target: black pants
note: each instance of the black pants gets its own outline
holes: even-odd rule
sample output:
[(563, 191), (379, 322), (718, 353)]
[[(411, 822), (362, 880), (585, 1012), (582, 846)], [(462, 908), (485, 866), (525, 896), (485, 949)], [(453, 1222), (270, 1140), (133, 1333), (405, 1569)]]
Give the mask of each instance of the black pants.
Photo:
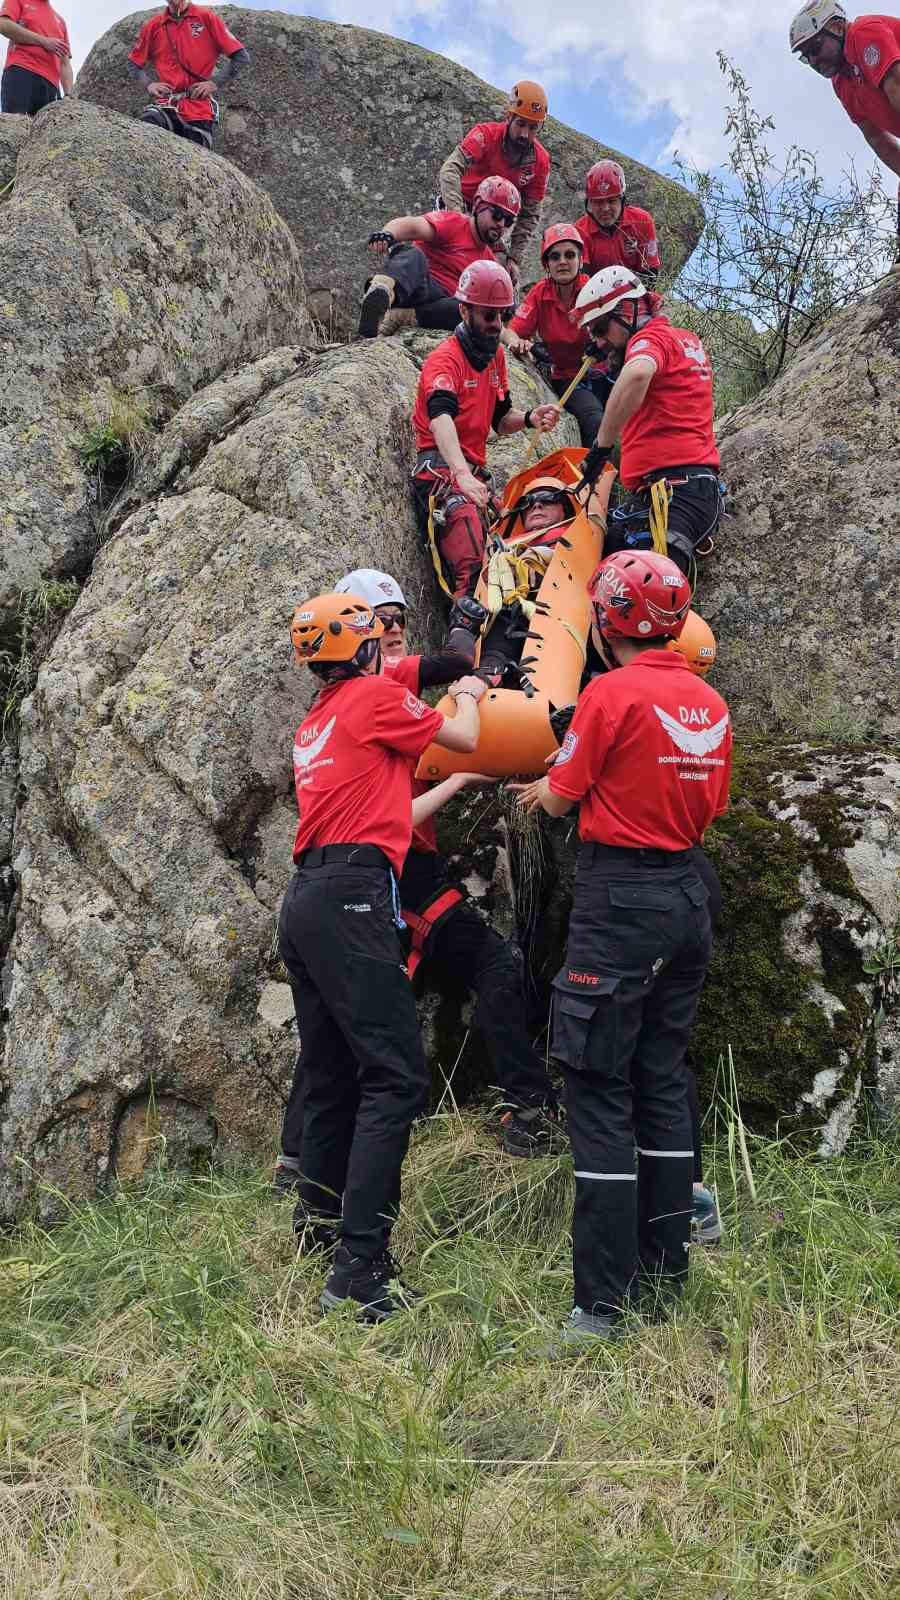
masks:
[[(667, 549), (669, 557), (688, 574), (696, 547), (715, 532), (720, 520), (722, 505), (716, 469), (670, 467), (651, 476), (675, 479), (668, 510)], [(622, 549), (652, 549), (652, 537), (649, 529), (650, 487), (639, 491), (610, 513), (604, 548), (604, 556)], [(703, 477), (690, 476), (683, 482), (676, 481), (686, 473), (703, 472)]]
[(215, 123), (211, 121), (193, 122), (184, 120), (171, 108), (156, 106), (149, 106), (142, 112), (140, 120), (152, 125), (161, 127), (179, 137), (197, 144), (206, 149), (212, 148)]
[[(464, 899), (445, 917), (426, 941), (420, 969), (427, 980), (455, 992), (472, 991), (476, 1000), (473, 1021), (487, 1048), (494, 1083), (500, 1088), (507, 1103), (516, 1107), (555, 1106), (556, 1094), (545, 1065), (533, 1047), (527, 1025), (521, 954), (517, 946), (501, 937)], [(450, 883), (446, 862), (437, 852), (409, 851), (400, 881), (401, 903), (415, 912), (434, 900)]]
[[(579, 427), (582, 446), (589, 448), (594, 444), (603, 414), (604, 402), (592, 389), (584, 384), (579, 384), (567, 401), (564, 409), (574, 417)], [(568, 387), (571, 380), (566, 379), (550, 378), (550, 386), (559, 398)]]
[(576, 1196), (572, 1228), (575, 1305), (598, 1314), (619, 1313), (643, 1293), (677, 1294), (687, 1276), (694, 1154), (683, 1064), (712, 947), (708, 898), (691, 853), (633, 852), (581, 846), (565, 963), (554, 983), (552, 1054), (565, 1068), (568, 1127), (575, 1164)]
[(42, 75), (17, 65), (5, 68), (0, 79), (0, 113), (33, 116), (47, 105), (60, 100), (60, 90)]
[(459, 304), (443, 286), (431, 277), (424, 253), (414, 245), (406, 242), (393, 245), (379, 271), (395, 281), (395, 305), (401, 308), (414, 308), (419, 326), (453, 331), (460, 321)]
[(279, 926), (279, 950), (290, 977), (303, 1060), (302, 1136), (299, 1143), (300, 1198), (312, 1213), (342, 1217), (341, 1239), (354, 1254), (371, 1260), (384, 1248), (399, 1207), (401, 1169), (413, 1120), (427, 1105), (428, 1081), (415, 1006), (393, 920), (390, 876), (386, 868), (325, 865), (298, 869), (284, 897)]

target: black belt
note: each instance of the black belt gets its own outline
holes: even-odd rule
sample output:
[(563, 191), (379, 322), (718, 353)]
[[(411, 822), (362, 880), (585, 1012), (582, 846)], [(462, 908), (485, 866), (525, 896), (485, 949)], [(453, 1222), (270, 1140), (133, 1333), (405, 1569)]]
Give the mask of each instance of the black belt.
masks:
[(387, 855), (379, 848), (368, 844), (337, 844), (321, 847), (313, 847), (302, 852), (296, 861), (297, 869), (344, 863), (362, 867), (378, 867), (390, 871), (393, 865)]
[(644, 475), (641, 481), (642, 487), (649, 487), (654, 482), (662, 479), (672, 485), (678, 486), (693, 480), (703, 480), (708, 479), (718, 484), (720, 477), (718, 470), (708, 465), (687, 465), (658, 469)]
[(669, 851), (655, 848), (641, 847), (632, 848), (612, 846), (600, 843), (582, 842), (578, 850), (579, 861), (589, 863), (611, 864), (616, 863), (643, 868), (647, 867), (660, 868), (686, 864), (693, 855), (693, 848)]

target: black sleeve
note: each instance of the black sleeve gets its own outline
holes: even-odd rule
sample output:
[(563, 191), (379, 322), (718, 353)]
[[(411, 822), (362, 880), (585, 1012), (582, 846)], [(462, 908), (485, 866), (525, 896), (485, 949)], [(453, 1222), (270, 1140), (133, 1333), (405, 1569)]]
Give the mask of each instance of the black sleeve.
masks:
[(471, 662), (465, 657), (446, 650), (433, 655), (428, 655), (421, 658), (419, 672), (419, 691), (445, 685), (453, 681), (471, 671)]
[(224, 88), (231, 82), (249, 65), (250, 59), (249, 54), (245, 47), (241, 47), (226, 58), (224, 63), (213, 72), (213, 80), (219, 88)]
[(435, 390), (428, 398), (426, 405), (427, 413), (430, 420), (441, 415), (448, 415), (454, 418), (458, 415), (459, 409), (458, 397), (451, 391)]
[(492, 419), (492, 427), (496, 433), (499, 429), (499, 425), (503, 419), (512, 409), (512, 401), (511, 396), (507, 394), (502, 400), (498, 400), (495, 406)]
[(126, 69), (129, 77), (147, 87), (154, 80), (145, 67), (141, 67), (129, 60), (126, 63)]

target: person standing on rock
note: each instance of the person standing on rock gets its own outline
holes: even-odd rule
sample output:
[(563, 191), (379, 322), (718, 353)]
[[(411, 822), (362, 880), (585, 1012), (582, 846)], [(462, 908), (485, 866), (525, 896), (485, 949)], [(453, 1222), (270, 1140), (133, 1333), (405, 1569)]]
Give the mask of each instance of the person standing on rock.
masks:
[[(588, 335), (579, 325), (580, 317), (575, 311), (576, 296), (589, 280), (581, 270), (583, 239), (573, 224), (555, 223), (545, 231), (541, 244), (541, 262), (547, 275), (533, 286), (517, 309), (502, 336), (504, 344), (516, 354), (529, 355), (534, 339), (540, 340), (550, 358), (549, 382), (559, 397), (565, 393), (584, 362)], [(580, 431), (582, 444), (587, 447), (594, 441), (603, 413), (603, 400), (596, 395), (588, 382), (584, 381), (577, 386), (565, 404), (565, 410), (576, 418)]]
[[(140, 120), (210, 149), (218, 116), (218, 95), (249, 63), (249, 54), (215, 11), (193, 4), (191, 0), (167, 0), (166, 9), (145, 21), (128, 59), (128, 74), (148, 90), (153, 103), (142, 112)], [(222, 56), (226, 62), (216, 66)]]
[(424, 327), (454, 329), (460, 318), (455, 294), (461, 275), (474, 261), (495, 261), (495, 251), (518, 214), (520, 201), (516, 186), (500, 178), (486, 178), (477, 188), (470, 216), (451, 211), (433, 211), (421, 216), (397, 217), (369, 237), (368, 244), (383, 260), (382, 269), (367, 282), (363, 296), (358, 333), (361, 338), (389, 331), (384, 319), (393, 307), (408, 314), (408, 322)]
[(629, 267), (649, 288), (653, 288), (661, 266), (655, 223), (650, 213), (637, 206), (626, 204), (626, 180), (623, 168), (615, 160), (603, 159), (594, 164), (588, 171), (585, 184), (585, 212), (575, 224), (584, 244), (584, 270), (590, 275), (608, 266), (621, 265)]
[(464, 271), (457, 289), (461, 320), (453, 335), (428, 354), (421, 371), (412, 419), (417, 451), (413, 485), (419, 521), (440, 570), (441, 583), (448, 595), (457, 600), (474, 595), (484, 556), (486, 536), (482, 514), (491, 499), (486, 463), (487, 438), (492, 429), (504, 437), (528, 427), (550, 432), (559, 422), (560, 408), (545, 403), (523, 413), (512, 408), (505, 353), (500, 346), (501, 328), (514, 303), (514, 289), (508, 273), (497, 261), (478, 261)]
[(381, 1321), (406, 1302), (387, 1246), (399, 1205), (401, 1169), (413, 1120), (425, 1108), (429, 1084), (414, 1002), (398, 938), (399, 914), (397, 882), (411, 838), (411, 781), (414, 765), (430, 742), (471, 753), (478, 740), (481, 681), (464, 677), (449, 689), (457, 704), (456, 716), (448, 719), (381, 673), (380, 641), (385, 630), (368, 601), (348, 594), (326, 594), (304, 601), (294, 612), (290, 628), (295, 655), (321, 679), (321, 689), (295, 734), (293, 763), (299, 818), (293, 854), (297, 870), (284, 896), (279, 921), (279, 950), (289, 975), (303, 1050), (304, 1098), (299, 1156), (298, 1206), (305, 1219), (299, 1247), (334, 1249), (334, 1262), (321, 1297), (324, 1311), (350, 1301), (366, 1321)]
[(65, 21), (46, 0), (3, 0), (0, 16), (0, 35), (9, 41), (5, 66), (0, 83), (0, 113), (31, 116), (60, 98), (60, 89), (68, 96), (73, 92), (73, 77), (69, 39)]
[(900, 178), (900, 18), (886, 15), (865, 15), (849, 22), (839, 0), (812, 0), (796, 14), (790, 28), (790, 50), (820, 75), (831, 80), (835, 94), (876, 155), (896, 175)]
[(661, 300), (626, 267), (608, 267), (595, 274), (580, 292), (576, 303), (583, 328), (588, 328), (595, 343), (606, 344), (622, 367), (608, 398), (596, 440), (583, 461), (581, 489), (593, 485), (621, 435), (620, 477), (632, 498), (610, 515), (604, 548), (608, 554), (624, 548), (651, 549), (666, 554), (687, 574), (695, 557), (709, 554), (722, 510), (718, 451), (713, 429), (713, 377), (708, 357), (696, 333), (672, 325), (660, 311)]
[(565, 963), (554, 981), (551, 1055), (565, 1071), (567, 1123), (574, 1158), (576, 1191), (573, 1225), (574, 1308), (563, 1332), (564, 1347), (618, 1337), (629, 1309), (654, 1315), (685, 1287), (693, 1212), (693, 1145), (683, 1063), (711, 953), (710, 897), (696, 862), (706, 828), (727, 809), (731, 754), (729, 710), (719, 695), (666, 645), (683, 627), (692, 596), (684, 573), (665, 556), (621, 551), (602, 561), (589, 586), (596, 643), (608, 652), (615, 669), (598, 677), (585, 689), (549, 776), (516, 786), (523, 809), (562, 816), (578, 803), (580, 844)]
[(486, 177), (497, 176), (513, 184), (521, 194), (521, 210), (503, 261), (514, 283), (518, 284), (522, 260), (529, 244), (539, 228), (550, 168), (550, 156), (536, 136), (542, 128), (548, 112), (547, 96), (541, 84), (524, 79), (513, 86), (504, 121), (479, 123), (472, 127), (443, 164), (439, 177), (440, 199), (449, 211), (471, 210), (479, 184)]

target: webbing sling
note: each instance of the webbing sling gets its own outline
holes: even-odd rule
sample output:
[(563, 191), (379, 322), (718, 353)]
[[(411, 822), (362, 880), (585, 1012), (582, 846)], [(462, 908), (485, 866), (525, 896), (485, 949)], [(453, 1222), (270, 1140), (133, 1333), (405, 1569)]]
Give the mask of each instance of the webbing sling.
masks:
[(427, 541), (437, 579), (440, 586), (445, 595), (452, 600), (453, 596), (444, 575), (440, 556), (437, 546), (434, 528), (434, 513), (436, 505), (436, 496), (431, 494), (428, 501)]
[(667, 555), (668, 508), (672, 495), (672, 490), (666, 479), (662, 478), (654, 481), (650, 487), (650, 502), (649, 523), (654, 552), (663, 556)]
[(405, 921), (411, 932), (411, 948), (407, 963), (408, 977), (412, 979), (423, 957), (427, 941), (436, 928), (464, 897), (459, 890), (451, 887), (446, 889), (418, 913), (414, 913), (404, 908), (402, 914)]

